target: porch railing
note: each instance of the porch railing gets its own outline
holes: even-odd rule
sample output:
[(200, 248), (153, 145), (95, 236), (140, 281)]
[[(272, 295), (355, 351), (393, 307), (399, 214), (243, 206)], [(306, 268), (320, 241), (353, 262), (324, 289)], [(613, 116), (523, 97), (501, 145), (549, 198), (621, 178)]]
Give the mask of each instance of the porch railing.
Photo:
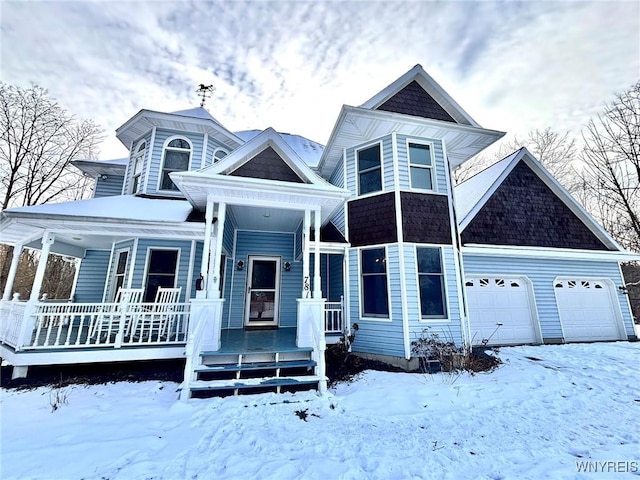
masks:
[[(124, 310), (121, 303), (56, 303), (48, 301), (34, 303), (33, 314), (24, 316), (26, 303), (19, 302), (23, 308), (20, 316), (19, 306), (12, 305), (7, 315), (3, 304), (2, 316), (3, 326), (3, 341), (17, 349), (23, 350), (96, 347), (119, 348), (123, 346), (136, 346), (182, 344), (186, 343), (189, 315), (189, 303), (162, 304), (160, 309), (157, 304), (151, 303), (128, 304)], [(27, 330), (25, 338), (19, 338), (24, 322), (30, 322), (34, 327)]]
[(340, 302), (325, 302), (324, 316), (325, 318), (325, 333), (330, 334), (338, 334), (343, 333), (344, 327), (344, 320), (343, 308), (344, 300), (342, 296)]
[(19, 345), (20, 335), (25, 318), (26, 302), (20, 301), (17, 298), (11, 301), (0, 301), (0, 342), (11, 346), (15, 348)]

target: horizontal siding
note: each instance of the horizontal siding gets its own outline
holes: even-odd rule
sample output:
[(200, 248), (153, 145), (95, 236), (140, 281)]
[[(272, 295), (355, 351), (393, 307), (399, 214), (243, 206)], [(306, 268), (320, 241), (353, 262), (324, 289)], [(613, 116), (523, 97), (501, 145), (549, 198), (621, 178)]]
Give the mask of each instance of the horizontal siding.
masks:
[[(543, 339), (562, 339), (561, 325), (553, 285), (554, 279), (559, 276), (567, 276), (601, 278), (610, 278), (615, 285), (621, 285), (622, 281), (617, 263), (536, 258), (523, 258), (469, 255), (463, 255), (465, 274), (495, 274), (524, 275), (528, 277), (532, 283)], [(627, 335), (634, 335), (631, 313), (625, 296), (617, 295)]]
[(99, 178), (96, 180), (93, 197), (96, 198), (104, 197), (121, 195), (124, 181), (124, 176), (116, 176), (108, 175), (106, 179)]
[(207, 151), (205, 161), (205, 166), (209, 166), (213, 164), (213, 157), (216, 150), (221, 149), (231, 154), (231, 152), (228, 146), (224, 145), (216, 140), (209, 136), (207, 143)]
[(343, 263), (343, 255), (328, 255), (328, 295), (327, 299), (330, 301), (339, 301), (342, 296), (344, 296), (344, 286)]
[(426, 141), (433, 143), (436, 174), (435, 184), (437, 193), (448, 193), (447, 183), (446, 164), (443, 153), (442, 142), (439, 140), (428, 138), (423, 138), (399, 134), (397, 135), (398, 165), (399, 185), (401, 189), (411, 189), (409, 170), (409, 161), (407, 147), (407, 140)]
[(153, 148), (151, 166), (148, 179), (146, 193), (153, 194), (158, 192), (158, 187), (159, 177), (162, 166), (164, 143), (169, 137), (180, 136), (188, 139), (192, 142), (193, 148), (190, 159), (190, 169), (194, 170), (200, 168), (203, 147), (204, 135), (202, 134), (161, 129), (157, 129)]
[[(391, 299), (390, 303), (391, 321), (379, 321), (363, 320), (360, 316), (359, 294), (360, 290), (360, 273), (358, 267), (359, 249), (349, 249), (349, 271), (350, 312), (351, 323), (357, 323), (359, 328), (355, 335), (355, 341), (353, 345), (353, 351), (358, 352), (404, 357), (404, 339), (402, 326), (401, 295), (398, 278), (393, 279), (388, 276), (388, 280)], [(387, 264), (392, 263), (390, 258), (395, 258), (397, 263), (398, 253), (397, 246), (392, 246), (388, 252), (389, 260)]]
[[(186, 285), (189, 270), (189, 266), (191, 245), (191, 241), (178, 241), (154, 239), (140, 239), (137, 250), (132, 288), (146, 288), (146, 278), (144, 277), (147, 260), (148, 249), (176, 248), (180, 250), (179, 255), (179, 262), (177, 270), (176, 287), (182, 287), (180, 301), (186, 301), (186, 296), (192, 289), (192, 285)], [(196, 265), (199, 265), (200, 258), (196, 258)]]
[(424, 329), (426, 334), (437, 334), (442, 339), (448, 341), (453, 340), (456, 344), (461, 345), (463, 341), (461, 329), (460, 300), (458, 294), (458, 277), (454, 257), (455, 253), (452, 247), (442, 247), (443, 266), (445, 274), (445, 292), (447, 315), (447, 319), (430, 319), (422, 320), (420, 309), (420, 297), (418, 285), (417, 258), (416, 248), (421, 245), (406, 244), (404, 250), (406, 281), (406, 294), (408, 303), (409, 336), (411, 342), (422, 336)]
[(237, 227), (237, 223), (232, 211), (227, 206), (223, 235), (223, 251), (229, 256), (231, 256), (234, 249), (234, 243), (235, 231)]
[(394, 179), (393, 154), (393, 139), (391, 135), (382, 138), (382, 154), (383, 176), (383, 191), (389, 191), (394, 190), (395, 186)]
[(295, 235), (295, 245), (294, 258), (297, 260), (301, 259), (302, 255), (303, 230), (303, 222), (301, 221), (296, 230)]
[[(340, 160), (334, 171), (330, 177), (329, 182), (334, 185), (341, 188), (345, 188), (344, 167), (343, 160)], [(334, 215), (330, 220), (338, 229), (345, 236), (345, 210), (342, 206)]]
[(279, 326), (284, 327), (295, 327), (297, 323), (297, 300), (300, 296), (302, 289), (302, 263), (292, 261), (294, 253), (294, 233), (253, 232), (239, 230), (237, 233), (235, 249), (235, 264), (241, 259), (245, 264), (245, 268), (240, 271), (233, 269), (232, 290), (227, 313), (227, 328), (239, 328), (243, 327), (245, 295), (248, 267), (248, 255), (263, 255), (280, 256), (283, 265), (287, 260), (291, 262), (291, 270), (287, 272), (283, 270), (281, 276), (280, 307), (280, 315)]
[(103, 295), (111, 251), (102, 250), (87, 250), (80, 264), (76, 287), (74, 294), (74, 301), (80, 303), (86, 303), (101, 302)]

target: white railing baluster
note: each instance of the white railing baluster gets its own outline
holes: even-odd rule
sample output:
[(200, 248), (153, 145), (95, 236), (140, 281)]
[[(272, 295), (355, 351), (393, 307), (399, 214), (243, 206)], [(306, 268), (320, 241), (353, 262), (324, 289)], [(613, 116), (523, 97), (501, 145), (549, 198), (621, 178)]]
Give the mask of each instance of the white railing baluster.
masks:
[(21, 330), (28, 328), (25, 316), (27, 302), (3, 301), (0, 305), (0, 341), (15, 348), (26, 349), (37, 349), (95, 347), (118, 348), (123, 346), (169, 345), (186, 344), (186, 331), (190, 312), (189, 303), (179, 303), (163, 305), (163, 312), (154, 311), (154, 303), (130, 305), (130, 309), (122, 311), (119, 304), (75, 303), (58, 303), (47, 299), (47, 302), (35, 302), (30, 317), (33, 327), (29, 335), (25, 329), (24, 341), (20, 341)]

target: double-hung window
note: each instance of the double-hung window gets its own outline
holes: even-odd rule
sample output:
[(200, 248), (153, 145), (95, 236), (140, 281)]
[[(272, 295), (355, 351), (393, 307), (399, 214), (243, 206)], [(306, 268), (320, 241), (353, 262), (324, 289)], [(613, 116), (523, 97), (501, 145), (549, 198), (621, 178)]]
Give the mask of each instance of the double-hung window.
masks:
[(430, 190), (434, 190), (433, 181), (433, 167), (432, 148), (430, 144), (426, 144), (409, 142), (408, 147), (411, 187), (415, 189)]
[(436, 247), (417, 247), (417, 261), (421, 314), (422, 318), (446, 318), (445, 287), (443, 265), (441, 254), (441, 249)]
[(113, 280), (113, 286), (111, 294), (112, 299), (115, 301), (116, 296), (119, 288), (124, 286), (125, 282), (125, 276), (127, 268), (128, 257), (129, 253), (128, 250), (122, 250), (118, 252), (117, 251), (115, 267), (115, 272)]
[(144, 159), (146, 151), (146, 143), (144, 140), (137, 148), (133, 158), (133, 166), (132, 185), (131, 192), (135, 194), (139, 192), (140, 186), (140, 181)]
[(362, 293), (362, 316), (381, 317), (388, 318), (389, 314), (386, 265), (386, 260), (385, 247), (381, 248), (365, 249), (361, 251)]
[(173, 183), (169, 176), (170, 173), (178, 171), (188, 171), (191, 152), (191, 145), (185, 138), (175, 138), (168, 143), (164, 149), (163, 165), (161, 175), (160, 190), (178, 190), (177, 186)]
[(381, 144), (377, 144), (357, 151), (358, 187), (358, 193), (361, 195), (368, 193), (382, 190)]
[(146, 302), (152, 302), (155, 298), (158, 287), (175, 287), (176, 283), (176, 274), (178, 263), (179, 251), (174, 249), (150, 249), (148, 256), (148, 262), (144, 300)]

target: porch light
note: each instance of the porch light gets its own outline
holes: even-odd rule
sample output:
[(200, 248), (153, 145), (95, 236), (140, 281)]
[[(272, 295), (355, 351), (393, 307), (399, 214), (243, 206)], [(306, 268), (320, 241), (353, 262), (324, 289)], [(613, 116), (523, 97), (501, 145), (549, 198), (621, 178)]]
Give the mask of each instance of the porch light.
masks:
[(237, 270), (243, 270), (244, 266), (244, 262), (241, 260), (239, 260), (236, 265), (237, 265)]
[(288, 261), (287, 260), (284, 264), (284, 270), (286, 271), (290, 271), (291, 267), (291, 263)]

